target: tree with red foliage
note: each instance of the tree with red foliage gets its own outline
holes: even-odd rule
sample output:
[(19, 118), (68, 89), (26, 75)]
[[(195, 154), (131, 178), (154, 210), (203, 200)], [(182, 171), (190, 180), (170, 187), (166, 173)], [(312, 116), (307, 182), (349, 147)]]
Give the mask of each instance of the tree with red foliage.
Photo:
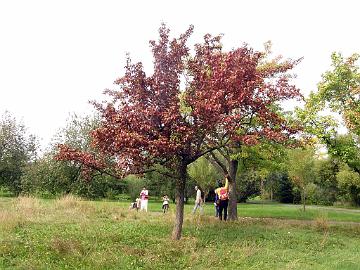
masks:
[[(220, 36), (213, 37), (209, 35), (204, 36), (204, 43), (195, 45), (195, 52), (192, 57), (186, 43), (193, 30), (192, 26), (178, 38), (170, 40), (169, 35), (170, 30), (163, 24), (159, 30), (160, 37), (158, 42), (150, 41), (154, 58), (154, 68), (152, 76), (146, 75), (141, 63), (133, 64), (128, 57), (124, 76), (115, 81), (119, 89), (105, 92), (113, 99), (105, 104), (95, 104), (102, 116), (101, 126), (92, 132), (94, 153), (82, 152), (64, 145), (59, 146), (58, 159), (75, 161), (83, 164), (87, 171), (95, 170), (122, 177), (127, 174), (139, 174), (156, 169), (157, 163), (168, 169), (176, 184), (176, 216), (172, 235), (172, 239), (180, 239), (184, 213), (184, 194), (188, 165), (207, 153), (223, 147), (233, 141), (240, 141), (246, 143), (255, 143), (258, 135), (282, 137), (288, 127), (282, 126), (282, 120), (269, 108), (274, 100), (284, 100), (300, 96), (298, 89), (289, 83), (286, 74), (297, 62), (289, 60), (286, 64), (278, 65), (274, 64), (259, 68), (264, 54), (253, 50), (246, 45), (228, 52), (223, 51)], [(260, 124), (258, 129), (250, 130), (243, 134), (238, 131), (250, 115), (256, 116)], [(181, 88), (184, 78), (185, 86)]]

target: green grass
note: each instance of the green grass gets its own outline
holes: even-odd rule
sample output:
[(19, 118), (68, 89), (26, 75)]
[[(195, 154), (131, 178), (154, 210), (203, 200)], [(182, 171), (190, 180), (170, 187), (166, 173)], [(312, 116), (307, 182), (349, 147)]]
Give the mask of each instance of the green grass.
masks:
[[(171, 211), (165, 215), (161, 213), (161, 204), (154, 202), (149, 204), (150, 213), (139, 213), (128, 210), (129, 203), (81, 201), (73, 196), (58, 200), (40, 200), (32, 198), (0, 198), (0, 269), (360, 269), (360, 226), (353, 224), (331, 224), (330, 220), (359, 222), (360, 213), (311, 206), (305, 214), (300, 211), (301, 207), (275, 204), (240, 204), (238, 209), (240, 217), (238, 222), (220, 222), (213, 217), (213, 205), (206, 205), (204, 215), (190, 213), (192, 205), (186, 205), (183, 238), (179, 241), (171, 241), (170, 236), (174, 214), (174, 205), (170, 205)], [(259, 217), (271, 217), (276, 219), (263, 219)], [(288, 219), (300, 221), (293, 222)]]

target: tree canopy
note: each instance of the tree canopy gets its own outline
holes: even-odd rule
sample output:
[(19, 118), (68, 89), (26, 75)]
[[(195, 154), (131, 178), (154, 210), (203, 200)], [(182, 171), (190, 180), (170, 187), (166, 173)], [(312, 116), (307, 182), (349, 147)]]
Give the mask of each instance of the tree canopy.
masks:
[[(133, 64), (130, 58), (127, 59), (124, 76), (114, 82), (120, 89), (104, 91), (112, 99), (104, 104), (94, 103), (102, 117), (100, 126), (92, 132), (92, 144), (98, 152), (88, 152), (72, 148), (67, 145), (60, 145), (58, 159), (72, 160), (82, 163), (90, 170), (94, 169), (120, 177), (132, 173), (138, 174), (154, 169), (156, 163), (166, 167), (176, 180), (176, 188), (177, 214), (173, 236), (176, 240), (180, 238), (183, 215), (183, 201), (187, 166), (205, 154), (225, 146), (230, 142), (237, 141), (247, 144), (257, 144), (259, 135), (281, 141), (294, 131), (272, 108), (273, 103), (299, 97), (299, 90), (291, 82), (289, 72), (299, 61), (275, 59), (264, 66), (265, 52), (254, 51), (247, 44), (225, 53), (221, 43), (221, 36), (205, 35), (203, 43), (195, 44), (195, 51), (192, 56), (186, 43), (193, 30), (192, 26), (178, 38), (170, 40), (169, 34), (170, 30), (163, 24), (159, 30), (159, 41), (150, 41), (154, 59), (152, 75), (147, 75), (141, 63)], [(243, 132), (241, 126), (253, 117), (257, 119), (257, 126)], [(182, 88), (182, 77), (186, 85)]]

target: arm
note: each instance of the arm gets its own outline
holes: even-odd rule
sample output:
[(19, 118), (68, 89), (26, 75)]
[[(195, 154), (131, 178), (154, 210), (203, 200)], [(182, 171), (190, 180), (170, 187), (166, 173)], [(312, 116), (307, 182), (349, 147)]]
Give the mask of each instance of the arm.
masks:
[(228, 189), (228, 178), (226, 175), (225, 180), (225, 185), (224, 187), (227, 191)]

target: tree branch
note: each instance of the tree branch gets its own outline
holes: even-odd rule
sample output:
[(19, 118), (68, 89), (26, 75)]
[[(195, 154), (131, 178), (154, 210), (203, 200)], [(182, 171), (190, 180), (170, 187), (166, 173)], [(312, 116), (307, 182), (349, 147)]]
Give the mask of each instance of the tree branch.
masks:
[(228, 174), (228, 171), (226, 167), (216, 156), (212, 151), (210, 154), (212, 158), (207, 159), (215, 166), (219, 168), (221, 169), (219, 170), (222, 170), (224, 174)]

